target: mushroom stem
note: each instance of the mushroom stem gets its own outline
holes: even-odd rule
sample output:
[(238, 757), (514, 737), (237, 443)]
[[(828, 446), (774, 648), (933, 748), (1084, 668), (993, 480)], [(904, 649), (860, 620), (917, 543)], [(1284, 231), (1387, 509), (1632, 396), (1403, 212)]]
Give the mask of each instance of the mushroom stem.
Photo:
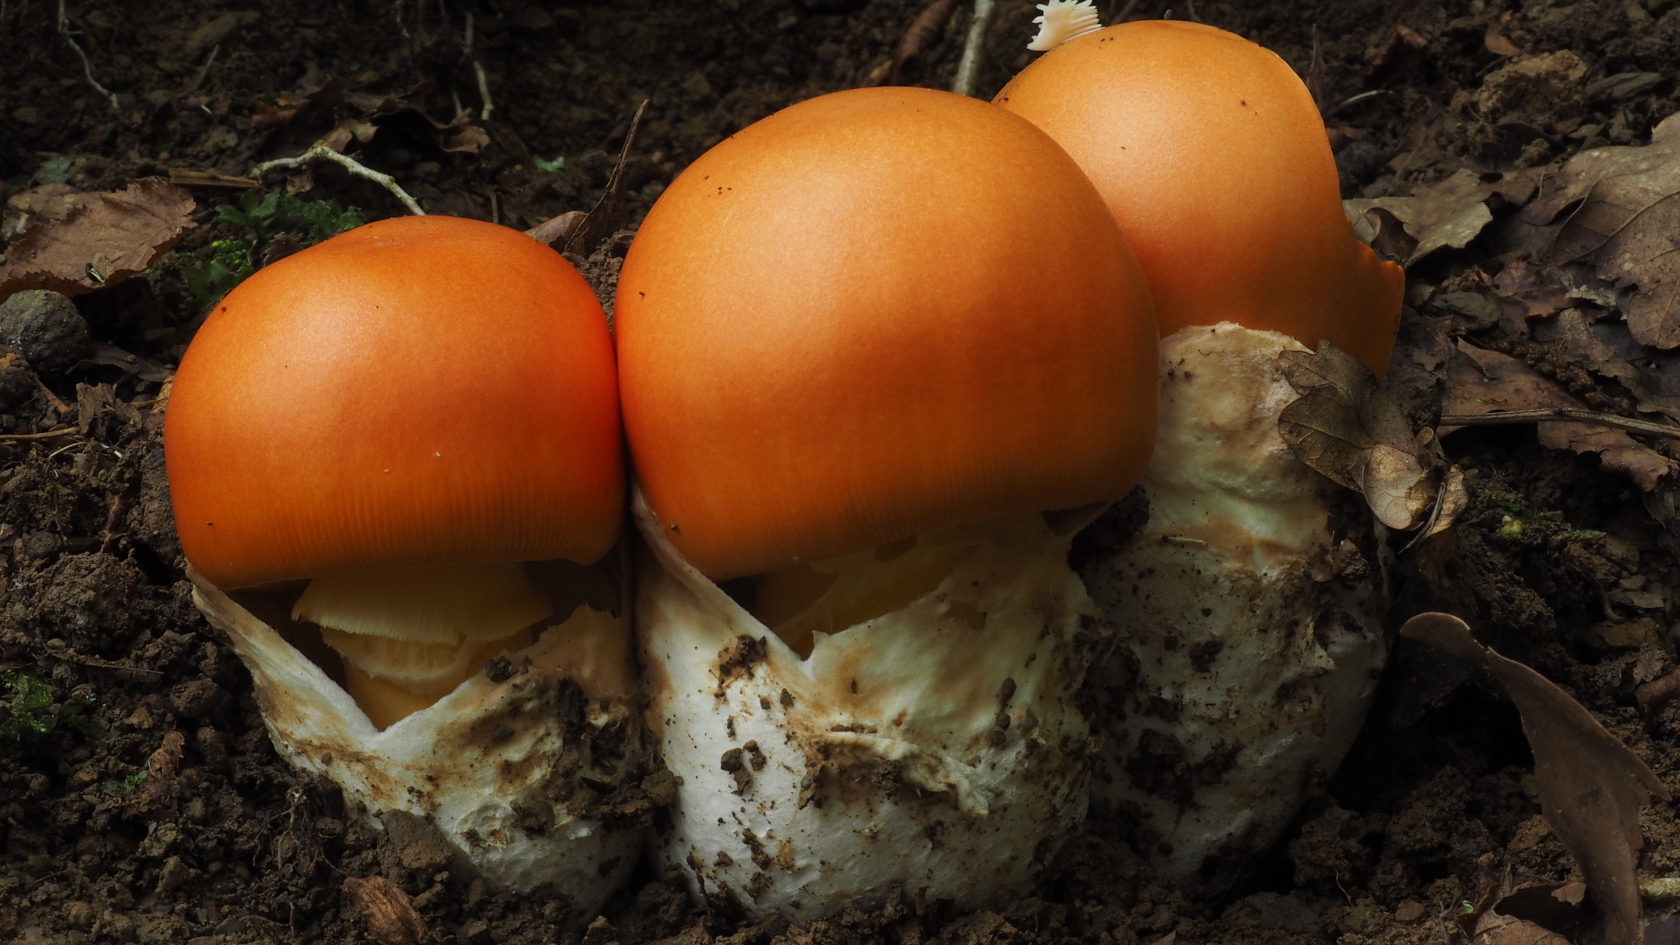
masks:
[(349, 573), (313, 579), (293, 606), (291, 617), (319, 625), (325, 642), (344, 660), (349, 692), (380, 730), (446, 696), (500, 652), (521, 650), (533, 640), (528, 628), (554, 613), (553, 605), (534, 585), (520, 563), (490, 562)]

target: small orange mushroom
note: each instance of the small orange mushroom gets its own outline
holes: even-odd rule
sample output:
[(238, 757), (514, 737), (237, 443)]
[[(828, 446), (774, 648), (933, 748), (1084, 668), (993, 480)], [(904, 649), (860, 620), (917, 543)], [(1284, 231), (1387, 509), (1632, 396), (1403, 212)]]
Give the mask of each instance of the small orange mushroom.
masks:
[(1283, 332), (1312, 347), (1327, 338), (1383, 376), (1391, 353), (1404, 291), (1404, 273), (1359, 242), (1342, 212), (1336, 168), (1319, 112), (1305, 86), (1281, 58), (1255, 43), (1211, 26), (1177, 20), (1129, 22), (1079, 36), (1053, 49), (1016, 76), (998, 95), (995, 102), (1037, 124), (1068, 151), (1094, 182), (1125, 232), (1149, 281), (1164, 338), (1187, 326), (1234, 322), (1248, 328)]
[(310, 579), (291, 616), (316, 624), (345, 661), (349, 691), (380, 729), (438, 700), (502, 649), (517, 650), (530, 641), (528, 628), (555, 609), (519, 563), (562, 558), (585, 564), (599, 560), (618, 539), (625, 491), (614, 357), (601, 307), (589, 286), (561, 256), (516, 231), (482, 222), (430, 216), (382, 221), (358, 228), (264, 268), (228, 295), (200, 328), (175, 377), (165, 428), (166, 457), (177, 525), (186, 557), (203, 579), (226, 590)]

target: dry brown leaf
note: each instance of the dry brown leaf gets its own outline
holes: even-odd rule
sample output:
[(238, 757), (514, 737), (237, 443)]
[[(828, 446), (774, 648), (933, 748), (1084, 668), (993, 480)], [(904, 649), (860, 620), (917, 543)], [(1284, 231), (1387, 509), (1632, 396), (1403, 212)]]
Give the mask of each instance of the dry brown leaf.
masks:
[(463, 124), (444, 127), (439, 130), (438, 145), (444, 152), (476, 154), (490, 143), (490, 137), (484, 129), (472, 124)]
[(0, 225), (0, 239), (10, 241), (18, 238), (30, 228), (63, 219), (73, 207), (81, 192), (65, 183), (48, 183), (10, 196), (6, 201), (3, 221)]
[(1587, 890), (1586, 884), (1577, 881), (1534, 884), (1508, 892), (1491, 906), (1490, 913), (1523, 921), (1560, 935), (1569, 935), (1587, 919), (1587, 911), (1583, 906)]
[(1642, 844), (1638, 816), (1640, 807), (1650, 802), (1652, 795), (1669, 801), (1670, 791), (1642, 760), (1606, 730), (1572, 697), (1535, 671), (1480, 644), (1463, 621), (1448, 614), (1428, 613), (1411, 618), (1401, 629), (1402, 636), (1423, 642), (1482, 668), (1497, 680), (1515, 703), (1535, 759), (1535, 775), (1544, 819), (1579, 865), (1600, 910), (1599, 924), (1603, 945), (1637, 945), (1641, 941), (1640, 902), (1636, 871), (1637, 853)]
[(423, 920), (413, 908), (409, 896), (393, 883), (378, 875), (365, 879), (349, 876), (344, 880), (343, 889), (367, 922), (369, 936), (383, 945), (415, 945), (427, 936), (427, 929)]
[[(1522, 362), (1507, 355), (1471, 346), (1461, 340), (1458, 345), (1459, 357), (1452, 362), (1442, 406), (1443, 414), (1475, 415), (1503, 411), (1559, 407), (1584, 408), (1572, 395)], [(1657, 487), (1658, 480), (1670, 471), (1670, 462), (1658, 452), (1640, 444), (1621, 431), (1585, 422), (1549, 421), (1537, 423), (1538, 440), (1549, 448), (1598, 453), (1604, 468), (1625, 473), (1647, 493)]]
[(191, 215), (196, 203), (186, 191), (160, 180), (149, 179), (133, 182), (122, 192), (80, 195), (67, 215), (57, 222), (32, 228), (8, 250), (5, 263), (0, 266), (0, 300), (24, 289), (49, 289), (74, 296), (109, 286), (145, 269), (179, 240), (193, 225)]
[(169, 807), (173, 796), (180, 764), (184, 756), (184, 736), (177, 730), (172, 729), (164, 735), (159, 747), (148, 760), (146, 782), (141, 786), (135, 803), (143, 812), (156, 812)]
[(1385, 211), (1404, 226), (1404, 234), (1415, 242), (1404, 254), (1404, 265), (1408, 267), (1443, 247), (1464, 248), (1493, 218), (1486, 201), (1496, 193), (1509, 203), (1520, 206), (1531, 198), (1539, 180), (1539, 169), (1480, 175), (1471, 169), (1461, 169), (1453, 175), (1409, 197), (1367, 198), (1344, 200), (1344, 208), (1362, 239), (1370, 243), (1384, 234), (1380, 219), (1373, 211)]
[(1469, 498), (1462, 467), (1455, 464), (1448, 469), (1442, 488), (1438, 492), (1435, 505), (1429, 520), (1409, 545), (1413, 545), (1445, 531), (1468, 508)]
[(1598, 374), (1618, 381), (1635, 396), (1640, 411), (1658, 413), (1680, 421), (1680, 351), (1661, 352), (1634, 341), (1625, 322), (1609, 320), (1590, 323), (1583, 310), (1572, 308), (1561, 312), (1554, 321), (1537, 323), (1533, 335), (1537, 341), (1558, 343), (1557, 353), (1569, 361), (1579, 364)]
[(624, 191), (623, 174), (634, 144), (640, 123), (649, 103), (645, 99), (634, 113), (627, 129), (622, 149), (602, 196), (588, 214), (573, 227), (565, 239), (563, 251), (586, 258), (600, 242), (623, 227), (627, 215)]
[(1568, 939), (1539, 925), (1520, 919), (1490, 911), (1483, 914), (1478, 921), (1471, 945), (1572, 945)]
[(1547, 257), (1555, 262), (1582, 261), (1593, 263), (1599, 276), (1624, 289), (1632, 289), (1623, 306), (1633, 339), (1660, 349), (1680, 348), (1680, 254), (1676, 254), (1675, 233), (1680, 232), (1680, 201), (1673, 199), (1680, 190), (1680, 117), (1677, 113), (1656, 126), (1649, 146), (1596, 148), (1573, 156), (1548, 184), (1548, 194), (1524, 209), (1523, 220), (1536, 225), (1551, 224), (1563, 210), (1579, 202), (1578, 208), (1537, 236)]
[(1392, 529), (1413, 529), (1436, 504), (1433, 477), (1434, 460), (1419, 451), (1419, 443), (1398, 404), (1378, 384), (1375, 377), (1365, 365), (1324, 340), (1316, 353), (1285, 351), (1279, 358), (1280, 369), (1300, 397), (1280, 412), (1279, 434), (1303, 463), (1333, 481), (1364, 495), (1377, 518)]
[(551, 246), (558, 244), (563, 247), (570, 235), (587, 215), (585, 211), (573, 210), (559, 214), (523, 232), (538, 241)]
[(117, 367), (146, 381), (160, 383), (168, 380), (173, 374), (168, 368), (153, 360), (133, 354), (113, 345), (96, 343), (89, 353), (84, 363), (93, 365)]
[(1484, 36), (1484, 45), (1487, 50), (1499, 56), (1509, 57), (1518, 55), (1523, 51), (1500, 32), (1500, 25), (1498, 21), (1489, 20)]

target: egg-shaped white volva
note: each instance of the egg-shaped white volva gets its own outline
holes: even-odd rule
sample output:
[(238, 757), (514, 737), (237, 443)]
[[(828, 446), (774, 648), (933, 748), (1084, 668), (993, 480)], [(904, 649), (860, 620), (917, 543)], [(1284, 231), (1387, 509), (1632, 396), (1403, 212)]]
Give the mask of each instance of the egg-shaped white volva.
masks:
[(1186, 327), (1161, 342), (1161, 420), (1155, 454), (1142, 486), (1149, 503), (1149, 520), (1116, 551), (1087, 559), (1079, 569), (1095, 601), (1116, 629), (1111, 657), (1092, 669), (1093, 728), (1104, 736), (1092, 800), (1137, 820), (1158, 868), (1192, 889), (1215, 893), (1227, 887), (1253, 855), (1267, 847), (1301, 806), (1310, 782), (1333, 774), (1361, 727), (1385, 660), (1384, 607), (1370, 516), (1362, 500), (1303, 465), (1280, 438), (1278, 413), (1297, 397), (1278, 367), (1280, 352), (1308, 350), (1287, 335), (1226, 324)]
[(628, 628), (622, 618), (581, 605), (565, 620), (548, 626), (528, 648), (506, 655), (506, 674), (478, 672), (433, 704), (379, 731), (348, 693), (287, 637), (332, 659), (325, 645), (305, 643), (307, 628), (288, 620), (293, 595), (227, 594), (191, 570), (195, 602), (212, 624), (227, 633), (252, 676), (256, 700), (275, 748), (288, 763), (338, 784), (372, 824), (381, 812), (399, 810), (429, 818), (457, 850), (457, 867), (516, 893), (550, 882), (572, 901), (574, 922), (591, 919), (633, 869), (645, 842), (648, 800), (639, 781), (647, 770), (641, 715), (637, 707)]
[(832, 634), (819, 633), (804, 659), (720, 588), (684, 561), (638, 495), (637, 520), (654, 553), (641, 570), (636, 620), (650, 707), (649, 725), (678, 784), (670, 821), (652, 840), (658, 860), (683, 868), (694, 895), (730, 895), (754, 915), (780, 914), (804, 922), (848, 904), (879, 904), (896, 884), (906, 897), (952, 901), (958, 910), (991, 906), (1031, 891), (1036, 876), (1084, 818), (1092, 744), (1073, 695), (1107, 633), (1079, 579), (1066, 564), (1070, 541), (1037, 514), (925, 534), (918, 543), (967, 547), (935, 589), (899, 609)]

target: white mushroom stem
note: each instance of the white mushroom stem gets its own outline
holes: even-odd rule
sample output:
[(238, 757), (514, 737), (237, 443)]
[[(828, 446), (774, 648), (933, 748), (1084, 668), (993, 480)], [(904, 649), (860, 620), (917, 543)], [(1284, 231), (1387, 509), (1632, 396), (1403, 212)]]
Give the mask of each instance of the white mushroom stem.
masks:
[(481, 670), (438, 701), (380, 731), (323, 666), (304, 654), (309, 650), (330, 666), (331, 656), (313, 626), (290, 621), (291, 595), (237, 592), (237, 600), (189, 569), (196, 604), (213, 625), (226, 632), (252, 675), (257, 702), (278, 753), (293, 766), (333, 781), (374, 821), (382, 811), (399, 810), (430, 818), (457, 851), (457, 868), (519, 893), (549, 882), (572, 899), (574, 922), (587, 922), (628, 875), (639, 856), (652, 806), (668, 788), (639, 782), (647, 772), (627, 627), (622, 619), (584, 604), (542, 632), (533, 645), (508, 656), (507, 676), (493, 679)]
[(834, 633), (815, 632), (806, 659), (681, 558), (638, 493), (635, 515), (655, 557), (642, 568), (636, 620), (650, 705), (649, 723), (679, 786), (669, 828), (656, 838), (655, 856), (684, 870), (693, 894), (732, 896), (754, 915), (782, 914), (802, 923), (846, 905), (881, 903), (895, 884), (910, 896), (952, 900), (960, 910), (990, 906), (1031, 891), (1036, 876), (1084, 816), (1089, 775), (1087, 727), (1072, 699), (1089, 661), (1106, 636), (1078, 577), (1065, 564), (1070, 538), (1057, 534), (1036, 514), (954, 531), (931, 543), (972, 545), (933, 590), (897, 610)]
[(1150, 518), (1118, 551), (1089, 560), (1080, 570), (1094, 598), (1116, 629), (1112, 658), (1090, 674), (1099, 707), (1091, 723), (1105, 737), (1101, 769), (1093, 785), (1093, 801), (1135, 820), (1158, 868), (1190, 887), (1217, 894), (1284, 828), (1304, 799), (1309, 780), (1333, 774), (1361, 727), (1386, 656), (1371, 520), (1361, 501), (1299, 463), (1278, 435), (1278, 412), (1296, 396), (1276, 367), (1280, 351), (1306, 349), (1288, 336), (1225, 324), (1184, 329), (1162, 341), (1162, 406), (1156, 453), (1144, 482)]

